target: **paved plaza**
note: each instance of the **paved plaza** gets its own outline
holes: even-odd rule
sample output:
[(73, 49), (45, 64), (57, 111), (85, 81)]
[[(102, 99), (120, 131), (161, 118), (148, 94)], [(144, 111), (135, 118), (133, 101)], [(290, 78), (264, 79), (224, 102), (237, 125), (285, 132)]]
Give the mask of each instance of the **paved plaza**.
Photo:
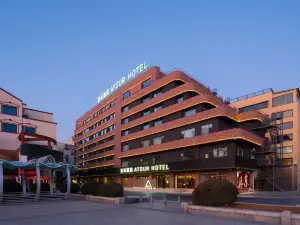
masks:
[(0, 206), (0, 224), (3, 225), (81, 225), (97, 225), (101, 224), (112, 225), (124, 225), (128, 224), (133, 225), (164, 225), (168, 224), (177, 225), (193, 225), (197, 224), (206, 225), (213, 225), (217, 224), (228, 225), (232, 225), (237, 224), (241, 225), (254, 224), (260, 224), (256, 223), (227, 220), (216, 218), (185, 214), (181, 212), (176, 205), (171, 205), (165, 206), (161, 203), (152, 205), (148, 203), (127, 205), (118, 205), (102, 204), (85, 201), (61, 201), (57, 202), (46, 202), (29, 204), (15, 205), (6, 205)]

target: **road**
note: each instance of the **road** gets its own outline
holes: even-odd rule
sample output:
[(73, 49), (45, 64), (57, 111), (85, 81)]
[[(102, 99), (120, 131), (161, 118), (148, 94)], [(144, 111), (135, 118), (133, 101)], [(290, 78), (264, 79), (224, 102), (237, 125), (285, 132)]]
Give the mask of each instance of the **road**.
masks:
[(211, 217), (207, 216), (195, 215), (184, 213), (179, 209), (178, 205), (174, 209), (162, 204), (152, 204), (146, 203), (140, 204), (124, 205), (104, 204), (87, 201), (59, 201), (55, 202), (41, 202), (36, 204), (24, 205), (14, 205), (0, 206), (0, 225), (41, 225), (51, 225), (55, 224), (60, 225), (93, 225), (97, 224), (118, 225), (170, 225), (220, 225), (243, 225), (264, 224), (256, 222), (232, 220), (228, 219)]
[[(261, 204), (280, 205), (289, 205), (293, 206), (300, 205), (300, 196), (286, 196), (284, 197), (240, 197), (238, 198), (238, 202), (251, 203)], [(168, 201), (178, 201), (178, 196), (180, 196), (181, 203), (182, 202), (191, 202), (192, 198), (191, 194), (182, 194), (178, 193), (174, 194), (169, 193), (149, 192), (128, 191), (125, 191), (125, 196), (127, 196), (152, 195), (153, 200), (163, 200), (166, 195), (167, 202)]]

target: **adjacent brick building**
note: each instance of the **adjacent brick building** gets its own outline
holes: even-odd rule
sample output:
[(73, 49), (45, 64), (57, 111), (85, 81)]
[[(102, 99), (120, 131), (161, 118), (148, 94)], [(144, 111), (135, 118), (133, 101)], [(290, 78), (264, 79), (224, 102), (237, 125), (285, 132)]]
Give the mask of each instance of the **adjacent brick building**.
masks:
[[(300, 169), (299, 164), (300, 156), (299, 158), (300, 145), (299, 141), (300, 133), (300, 90), (297, 88), (275, 92), (270, 88), (264, 90), (245, 95), (231, 100), (231, 106), (235, 107), (239, 113), (249, 112), (255, 110), (259, 110), (271, 119), (271, 118), (278, 117), (281, 113), (282, 117), (282, 121), (278, 120), (276, 123), (283, 131), (283, 135), (285, 135), (282, 146), (277, 145), (277, 151), (281, 151), (283, 160), (279, 168), (276, 169), (277, 180), (278, 184), (286, 190), (293, 190), (297, 189), (300, 190)], [(260, 162), (271, 165), (273, 163), (269, 160), (268, 155), (262, 155)]]

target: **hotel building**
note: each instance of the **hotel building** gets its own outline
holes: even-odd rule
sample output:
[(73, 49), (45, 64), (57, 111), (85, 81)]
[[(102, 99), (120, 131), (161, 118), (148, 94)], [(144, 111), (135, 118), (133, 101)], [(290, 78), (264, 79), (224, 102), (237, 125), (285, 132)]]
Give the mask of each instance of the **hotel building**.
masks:
[[(277, 166), (276, 171), (278, 186), (279, 190), (281, 185), (283, 190), (291, 190), (300, 189), (300, 174), (299, 159), (300, 144), (299, 140), (300, 134), (300, 113), (299, 108), (300, 104), (300, 93), (298, 88), (276, 92), (271, 89), (267, 89), (236, 98), (231, 100), (230, 105), (238, 110), (239, 113), (249, 112), (258, 110), (268, 116), (271, 120), (275, 118), (282, 117), (282, 120), (279, 120), (275, 123), (282, 129), (282, 133), (287, 138), (283, 138), (283, 142), (282, 146), (277, 145), (277, 151), (283, 153), (281, 162), (279, 166)], [(267, 155), (259, 156), (265, 159), (264, 162), (265, 166), (272, 164)], [(267, 177), (265, 173), (264, 178), (268, 178), (271, 174), (270, 173)], [(257, 179), (263, 179), (263, 177), (259, 177), (259, 173)]]
[(144, 67), (142, 72), (127, 82), (123, 79), (120, 85), (109, 94), (109, 90), (98, 98), (100, 102), (76, 121), (76, 128), (74, 132), (75, 142), (75, 162), (81, 166), (80, 179), (101, 179), (105, 181), (112, 180), (122, 183), (125, 187), (168, 188), (193, 188), (201, 182), (207, 179), (226, 179), (237, 185), (240, 190), (248, 190), (254, 186), (254, 172), (257, 168), (257, 161), (251, 152), (262, 151), (265, 141), (265, 132), (253, 132), (252, 129), (261, 126), (266, 116), (258, 111), (252, 111), (239, 113), (219, 96), (184, 72), (177, 69), (166, 74), (155, 66), (148, 68)]

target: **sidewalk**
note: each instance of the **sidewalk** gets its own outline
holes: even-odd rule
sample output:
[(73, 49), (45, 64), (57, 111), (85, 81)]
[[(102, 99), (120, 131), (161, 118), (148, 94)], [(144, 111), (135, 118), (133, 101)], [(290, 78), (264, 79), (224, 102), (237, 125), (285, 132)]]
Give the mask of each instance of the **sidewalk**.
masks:
[(193, 189), (177, 189), (173, 188), (159, 189), (153, 189), (137, 188), (124, 188), (125, 191), (137, 192), (150, 193), (160, 193), (177, 194), (184, 194), (191, 195), (193, 191)]
[(250, 192), (240, 194), (239, 197), (252, 198), (289, 198), (293, 197), (294, 198), (300, 198), (300, 191), (288, 191), (284, 192), (256, 192), (248, 193)]

